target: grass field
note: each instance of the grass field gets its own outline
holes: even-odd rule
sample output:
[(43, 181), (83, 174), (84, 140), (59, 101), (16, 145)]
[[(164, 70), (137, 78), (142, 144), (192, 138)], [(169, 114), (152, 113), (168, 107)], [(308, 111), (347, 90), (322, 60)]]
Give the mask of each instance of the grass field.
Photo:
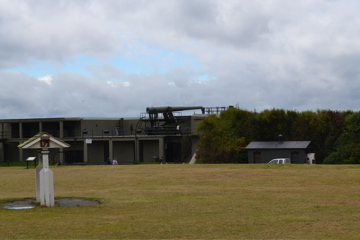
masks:
[[(54, 173), (55, 197), (72, 197), (96, 199), (102, 201), (99, 205), (87, 207), (55, 207), (51, 208), (41, 207), (24, 210), (16, 210), (0, 208), (0, 239), (158, 239), (360, 239), (360, 165), (271, 165), (267, 164), (251, 165), (188, 165), (166, 164), (160, 165), (100, 166), (69, 166), (51, 167)], [(7, 201), (28, 198), (35, 198), (35, 170), (22, 167), (0, 167), (0, 206)]]

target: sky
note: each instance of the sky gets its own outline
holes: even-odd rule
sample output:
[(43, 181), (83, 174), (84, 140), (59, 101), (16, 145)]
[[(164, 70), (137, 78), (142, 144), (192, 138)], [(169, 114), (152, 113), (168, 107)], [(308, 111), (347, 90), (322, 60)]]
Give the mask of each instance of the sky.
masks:
[(252, 111), (262, 111), (266, 109), (281, 109), (299, 111), (336, 110), (360, 110), (360, 66), (360, 0), (303, 0), (299, 1), (279, 0), (92, 0), (0, 0), (0, 119), (70, 117), (139, 117), (148, 107), (165, 106), (188, 106), (221, 107), (233, 106)]

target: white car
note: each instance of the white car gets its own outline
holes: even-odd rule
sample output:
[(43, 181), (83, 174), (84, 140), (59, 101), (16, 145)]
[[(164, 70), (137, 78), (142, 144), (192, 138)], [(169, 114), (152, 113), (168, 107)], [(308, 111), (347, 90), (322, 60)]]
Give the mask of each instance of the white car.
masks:
[(268, 163), (273, 164), (290, 164), (291, 162), (290, 158), (275, 158), (277, 159), (273, 159)]

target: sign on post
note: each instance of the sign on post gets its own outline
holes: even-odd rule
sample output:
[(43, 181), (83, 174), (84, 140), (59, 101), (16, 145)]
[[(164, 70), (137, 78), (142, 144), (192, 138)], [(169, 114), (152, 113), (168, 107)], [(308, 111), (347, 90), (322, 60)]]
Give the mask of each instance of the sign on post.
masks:
[(42, 164), (39, 164), (36, 168), (36, 201), (40, 202), (41, 206), (54, 207), (54, 192), (53, 173), (49, 167), (49, 148), (66, 148), (70, 146), (70, 145), (58, 139), (47, 133), (42, 132), (38, 134), (26, 141), (19, 145), (18, 147), (24, 149), (41, 149), (42, 159)]
[(27, 165), (27, 170), (29, 167), (29, 162), (34, 162), (34, 169), (36, 166), (36, 157), (29, 157), (26, 159)]
[(49, 148), (50, 146), (50, 137), (48, 136), (41, 136), (40, 141), (40, 147), (43, 148)]

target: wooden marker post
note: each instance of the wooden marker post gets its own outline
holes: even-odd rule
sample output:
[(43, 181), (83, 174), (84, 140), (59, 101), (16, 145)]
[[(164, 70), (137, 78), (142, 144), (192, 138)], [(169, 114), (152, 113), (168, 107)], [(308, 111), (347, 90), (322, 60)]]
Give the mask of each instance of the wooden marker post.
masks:
[(70, 146), (70, 145), (46, 133), (39, 133), (33, 137), (18, 146), (19, 148), (26, 149), (41, 149), (41, 155), (42, 163), (36, 167), (36, 201), (40, 202), (41, 206), (54, 207), (54, 188), (53, 173), (49, 166), (49, 148), (66, 148)]

